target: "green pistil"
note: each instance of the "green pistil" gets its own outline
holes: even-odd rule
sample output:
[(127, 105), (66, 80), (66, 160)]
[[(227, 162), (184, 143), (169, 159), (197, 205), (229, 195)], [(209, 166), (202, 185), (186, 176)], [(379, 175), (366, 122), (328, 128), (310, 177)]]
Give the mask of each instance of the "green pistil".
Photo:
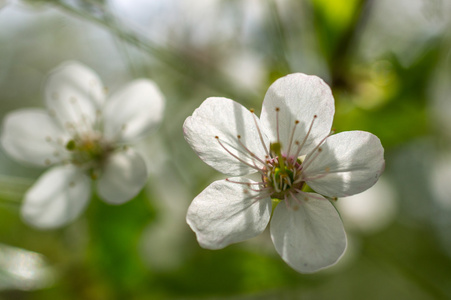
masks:
[(275, 155), (278, 159), (278, 162), (280, 170), (281, 173), (284, 174), (286, 173), (286, 169), (284, 159), (281, 152), (281, 144), (277, 142), (278, 143), (273, 143), (270, 145), (270, 149)]
[(286, 159), (282, 154), (281, 149), (281, 143), (274, 143), (270, 145), (271, 154), (273, 158), (271, 162), (272, 165), (268, 171), (269, 171), (265, 177), (264, 175), (263, 181), (274, 190), (271, 196), (273, 198), (281, 200), (285, 199), (292, 189), (301, 189), (305, 183), (299, 181), (295, 183), (295, 182), (299, 177), (299, 172), (298, 168), (302, 163), (302, 159), (298, 158), (295, 160)]
[(76, 146), (76, 142), (74, 140), (70, 140), (66, 145), (66, 149), (70, 151), (71, 151), (75, 150)]

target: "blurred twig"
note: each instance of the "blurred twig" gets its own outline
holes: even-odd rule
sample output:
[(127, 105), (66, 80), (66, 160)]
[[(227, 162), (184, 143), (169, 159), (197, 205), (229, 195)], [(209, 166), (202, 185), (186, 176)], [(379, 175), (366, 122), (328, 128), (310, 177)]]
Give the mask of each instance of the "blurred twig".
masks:
[(279, 65), (278, 68), (282, 74), (289, 73), (291, 72), (290, 64), (289, 64), (287, 56), (287, 43), (285, 30), (276, 1), (271, 1), (267, 4), (269, 5), (269, 10), (271, 14), (271, 19), (275, 32), (274, 36), (275, 36), (277, 40), (273, 45), (274, 47), (274, 51), (277, 56), (278, 61)]
[(179, 51), (158, 45), (151, 41), (142, 37), (137, 34), (126, 29), (116, 21), (113, 22), (114, 17), (105, 10), (102, 11), (103, 18), (68, 4), (63, 1), (48, 1), (63, 11), (72, 15), (82, 18), (98, 25), (108, 30), (122, 40), (133, 45), (142, 50), (150, 54), (154, 57), (174, 70), (197, 83), (203, 83), (213, 89), (216, 90), (224, 96), (230, 97), (236, 99), (243, 103), (250, 103), (251, 99), (255, 97), (251, 92), (238, 87), (236, 83), (230, 82), (229, 78), (225, 75), (216, 67), (192, 53), (188, 56), (180, 55)]
[(332, 87), (339, 87), (348, 88), (349, 86), (347, 79), (348, 77), (347, 73), (349, 68), (349, 59), (353, 49), (354, 49), (356, 37), (366, 23), (371, 11), (373, 4), (373, 0), (359, 0), (356, 5), (356, 9), (351, 21), (346, 29), (342, 34), (330, 58), (330, 67), (332, 78)]

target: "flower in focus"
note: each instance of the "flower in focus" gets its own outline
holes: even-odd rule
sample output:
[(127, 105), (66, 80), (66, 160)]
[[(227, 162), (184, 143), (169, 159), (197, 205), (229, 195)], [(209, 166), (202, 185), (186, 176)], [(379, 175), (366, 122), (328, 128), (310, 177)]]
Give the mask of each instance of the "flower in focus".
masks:
[(154, 82), (144, 79), (134, 80), (106, 100), (106, 91), (98, 76), (91, 70), (85, 66), (75, 62), (68, 62), (58, 67), (49, 75), (45, 88), (45, 102), (47, 109), (22, 109), (9, 113), (5, 118), (1, 138), (1, 143), (8, 154), (16, 160), (38, 166), (46, 166), (50, 167), (27, 192), (21, 210), (22, 216), (26, 222), (39, 228), (52, 228), (64, 225), (76, 218), (86, 206), (91, 195), (91, 179), (95, 180), (98, 195), (106, 202), (112, 204), (121, 204), (133, 198), (143, 187), (147, 179), (147, 171), (143, 157), (125, 145), (146, 135), (159, 124), (162, 118), (164, 106), (164, 98)]
[[(213, 182), (192, 201), (187, 214), (187, 222), (196, 234), (200, 246), (210, 249), (221, 249), (228, 245), (251, 238), (261, 233), (270, 222), (273, 201), (277, 205), (272, 215), (270, 229), (271, 237), (277, 251), (288, 265), (301, 273), (311, 273), (334, 264), (344, 253), (346, 246), (346, 236), (341, 219), (330, 199), (352, 195), (362, 192), (375, 184), (384, 168), (383, 148), (378, 138), (370, 133), (361, 131), (351, 131), (331, 135), (331, 128), (334, 112), (334, 100), (330, 89), (320, 78), (297, 73), (279, 79), (271, 85), (264, 99), (260, 118), (233, 100), (222, 98), (208, 98), (186, 120), (183, 127), (186, 140), (203, 161), (217, 170), (229, 176), (239, 176)], [(307, 186), (318, 193), (306, 192)]]

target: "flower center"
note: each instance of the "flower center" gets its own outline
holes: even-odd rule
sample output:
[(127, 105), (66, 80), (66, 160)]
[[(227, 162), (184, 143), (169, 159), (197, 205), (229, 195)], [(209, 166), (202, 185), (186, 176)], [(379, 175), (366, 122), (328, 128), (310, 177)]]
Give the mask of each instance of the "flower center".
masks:
[(72, 139), (68, 141), (66, 145), (66, 149), (71, 153), (71, 162), (73, 164), (87, 169), (93, 178), (97, 178), (97, 173), (101, 166), (114, 149), (111, 144), (104, 140), (101, 134), (97, 132), (93, 132), (83, 135), (77, 135)]
[(281, 154), (281, 147), (280, 143), (272, 143), (270, 146), (271, 154), (272, 158), (267, 159), (267, 167), (264, 168), (265, 174), (261, 176), (265, 186), (271, 190), (271, 197), (279, 199), (285, 199), (289, 193), (298, 191), (302, 189), (304, 182), (301, 177), (302, 163), (298, 158), (292, 157), (286, 157)]

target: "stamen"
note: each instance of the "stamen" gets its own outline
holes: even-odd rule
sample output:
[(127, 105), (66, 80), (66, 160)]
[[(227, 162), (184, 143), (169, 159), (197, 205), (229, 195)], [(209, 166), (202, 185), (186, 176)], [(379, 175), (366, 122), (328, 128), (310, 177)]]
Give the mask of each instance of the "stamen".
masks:
[[(78, 100), (74, 96), (70, 96), (70, 101), (74, 108), (72, 112), (73, 119), (80, 123), (76, 126), (74, 126), (75, 131), (79, 125), (80, 129), (84, 130), (83, 129), (88, 132), (92, 130), (92, 126), (88, 121), (87, 115), (83, 112), (82, 108)], [(80, 132), (76, 132), (77, 134), (81, 134), (81, 130)], [(81, 117), (79, 121), (77, 117)]]
[(290, 190), (290, 194), (293, 199), (299, 204), (302, 205), (302, 201), (301, 200), (297, 198), (296, 194), (291, 191)]
[(254, 111), (253, 109), (249, 110), (251, 111), (257, 131), (258, 132), (261, 143), (265, 151), (267, 156), (269, 157), (269, 151), (266, 145), (265, 145), (263, 137), (260, 129), (258, 125), (257, 119), (254, 113)]
[(260, 162), (267, 167), (269, 167), (269, 165), (258, 157), (244, 145), (241, 141), (241, 135), (237, 135), (238, 141), (239, 143), (249, 154)]
[(309, 136), (310, 134), (314, 123), (317, 118), (317, 115), (315, 114), (308, 130), (305, 137), (304, 138), (300, 146), (298, 141), (296, 141), (296, 145), (298, 145), (298, 149), (294, 157), (298, 157)]
[[(306, 157), (301, 166), (304, 171), (309, 165), (310, 165), (313, 160), (317, 158), (319, 154), (322, 150), (323, 149), (319, 147), (325, 142), (325, 140), (335, 132), (331, 131), (328, 135), (321, 140), (318, 144)], [(317, 151), (316, 155), (312, 156), (313, 151), (314, 152)]]
[(302, 194), (306, 201), (309, 197), (317, 200), (323, 200), (325, 199), (321, 196), (313, 193), (309, 193), (309, 194), (301, 190), (297, 189), (295, 189), (296, 192), (300, 194)]
[(330, 172), (330, 168), (326, 168), (325, 171), (325, 173), (321, 173), (315, 176), (310, 177), (308, 176), (301, 178), (305, 181), (308, 181), (315, 180), (323, 178), (329, 174)]
[(295, 120), (295, 124), (292, 131), (290, 138), (288, 147), (286, 156), (289, 157), (290, 157), (290, 153), (293, 139), (296, 129), (297, 125), (299, 124), (299, 120)]
[(319, 155), (322, 152), (322, 148), (319, 147), (319, 148), (313, 150), (317, 150), (314, 154), (307, 157), (306, 158), (302, 165), (302, 169), (305, 171), (311, 164)]
[(291, 207), (288, 200), (287, 201), (287, 197), (288, 196), (284, 195), (284, 199), (283, 199), (286, 205), (287, 209), (291, 209)]
[(276, 124), (277, 138), (277, 142), (280, 144), (279, 126), (279, 114), (280, 108), (278, 107), (275, 108), (276, 114)]
[(253, 183), (246, 182), (242, 182), (230, 180), (229, 178), (226, 178), (225, 181), (232, 183), (246, 185), (248, 186), (253, 185), (265, 185), (265, 183), (263, 182), (251, 182)]
[(254, 165), (252, 165), (249, 163), (240, 158), (234, 154), (223, 145), (218, 136), (215, 136), (215, 138), (224, 150), (228, 153), (233, 157), (244, 164), (256, 170), (263, 175), (265, 175), (265, 174), (261, 169)]
[[(56, 159), (59, 157), (61, 153), (64, 153), (66, 149), (64, 145), (63, 145), (59, 142), (60, 138), (55, 139), (50, 136), (46, 136), (45, 139), (45, 141), (50, 145), (48, 146), (53, 147), (53, 151), (51, 159), (55, 158), (55, 159), (59, 161), (59, 159)], [(52, 163), (51, 162), (50, 158), (45, 159), (45, 165), (49, 165)]]

